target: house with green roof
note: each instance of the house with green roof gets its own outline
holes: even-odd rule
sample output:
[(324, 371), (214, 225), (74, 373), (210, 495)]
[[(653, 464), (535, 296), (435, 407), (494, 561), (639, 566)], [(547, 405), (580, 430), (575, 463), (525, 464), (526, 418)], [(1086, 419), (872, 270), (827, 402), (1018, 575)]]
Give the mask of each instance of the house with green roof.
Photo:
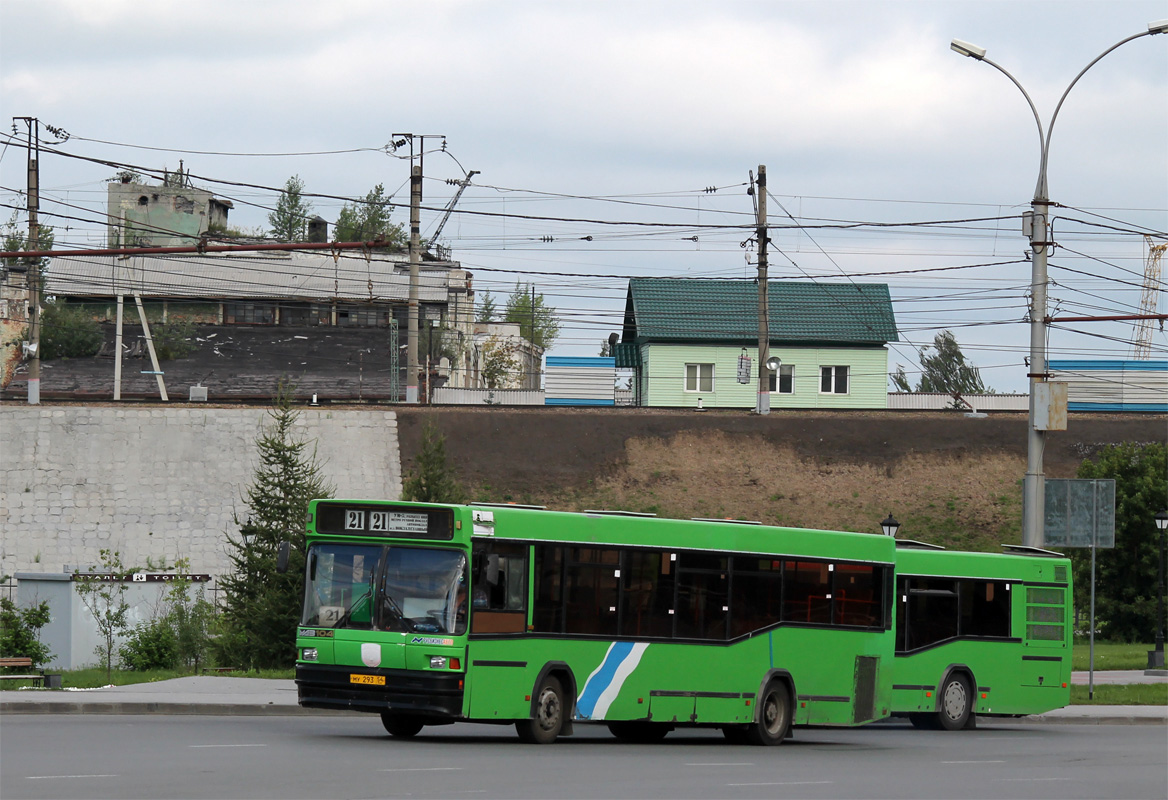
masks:
[[(633, 369), (636, 405), (654, 407), (755, 408), (758, 389), (758, 283), (747, 280), (673, 279), (630, 279), (621, 340), (613, 349), (617, 367)], [(768, 283), (770, 356), (781, 359), (779, 370), (770, 373), (770, 408), (887, 408), (888, 344), (899, 339), (887, 284), (827, 283), (774, 280)]]

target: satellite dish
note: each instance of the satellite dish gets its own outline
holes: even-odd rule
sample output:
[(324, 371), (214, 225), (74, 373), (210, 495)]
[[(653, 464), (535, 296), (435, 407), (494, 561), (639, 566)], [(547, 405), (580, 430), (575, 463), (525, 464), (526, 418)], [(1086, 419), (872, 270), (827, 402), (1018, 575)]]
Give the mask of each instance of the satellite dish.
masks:
[(767, 359), (765, 366), (768, 370), (773, 372), (777, 372), (782, 363), (780, 358), (776, 357), (771, 357)]

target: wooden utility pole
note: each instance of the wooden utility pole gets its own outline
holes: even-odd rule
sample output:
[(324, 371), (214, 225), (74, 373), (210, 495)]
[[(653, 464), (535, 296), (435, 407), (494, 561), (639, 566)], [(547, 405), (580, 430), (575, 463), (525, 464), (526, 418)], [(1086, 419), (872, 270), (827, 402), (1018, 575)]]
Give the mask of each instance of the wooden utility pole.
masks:
[(768, 269), (768, 232), (766, 202), (766, 165), (758, 165), (757, 198), (757, 229), (756, 233), (759, 247), (758, 264), (758, 370), (759, 380), (756, 412), (763, 415), (768, 414), (770, 409), (768, 360), (769, 356), (769, 330)]

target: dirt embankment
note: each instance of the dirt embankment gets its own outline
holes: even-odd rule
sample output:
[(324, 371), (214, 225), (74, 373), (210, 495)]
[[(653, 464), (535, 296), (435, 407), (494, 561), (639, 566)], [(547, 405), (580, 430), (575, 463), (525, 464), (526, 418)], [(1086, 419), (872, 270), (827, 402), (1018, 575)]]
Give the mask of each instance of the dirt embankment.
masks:
[[(654, 512), (667, 517), (732, 517), (785, 525), (848, 530), (876, 530), (881, 519), (891, 511), (903, 525), (901, 536), (974, 549), (996, 549), (998, 543), (1020, 541), (1021, 480), (1026, 468), (1026, 417), (1018, 414), (969, 419), (960, 414), (871, 412), (780, 412), (764, 417), (737, 412), (705, 412), (634, 409), (434, 409), (400, 409), (399, 426), (404, 470), (408, 471), (420, 445), (423, 425), (430, 421), (445, 437), (449, 461), (477, 499), (534, 503), (565, 510), (601, 508)], [(1161, 415), (1073, 415), (1068, 431), (1048, 433), (1045, 460), (1047, 477), (1073, 477), (1081, 461), (1108, 444), (1124, 441), (1164, 442), (1168, 436), (1168, 419)]]

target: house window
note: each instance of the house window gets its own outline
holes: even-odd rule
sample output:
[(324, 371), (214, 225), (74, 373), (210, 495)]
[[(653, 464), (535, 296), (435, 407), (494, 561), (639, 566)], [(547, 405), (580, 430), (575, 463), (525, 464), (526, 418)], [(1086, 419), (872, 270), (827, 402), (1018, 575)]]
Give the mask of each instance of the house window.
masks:
[(714, 364), (710, 363), (696, 364), (686, 364), (685, 392), (713, 392)]
[(328, 305), (316, 304), (300, 303), (302, 304), (287, 304), (282, 307), (280, 317), (280, 325), (299, 326), (330, 325), (331, 311)]
[(337, 325), (349, 327), (385, 327), (389, 325), (390, 313), (389, 309), (384, 307), (367, 305), (338, 305), (337, 312)]
[(820, 393), (835, 394), (848, 394), (849, 388), (849, 366), (823, 366), (821, 370), (821, 380)]
[(276, 311), (276, 304), (254, 303), (226, 303), (224, 317), (226, 324), (247, 324), (270, 325), (275, 323)]
[(786, 394), (793, 394), (794, 376), (794, 366), (781, 365), (777, 374), (773, 370), (769, 374), (769, 391), (773, 393)]

